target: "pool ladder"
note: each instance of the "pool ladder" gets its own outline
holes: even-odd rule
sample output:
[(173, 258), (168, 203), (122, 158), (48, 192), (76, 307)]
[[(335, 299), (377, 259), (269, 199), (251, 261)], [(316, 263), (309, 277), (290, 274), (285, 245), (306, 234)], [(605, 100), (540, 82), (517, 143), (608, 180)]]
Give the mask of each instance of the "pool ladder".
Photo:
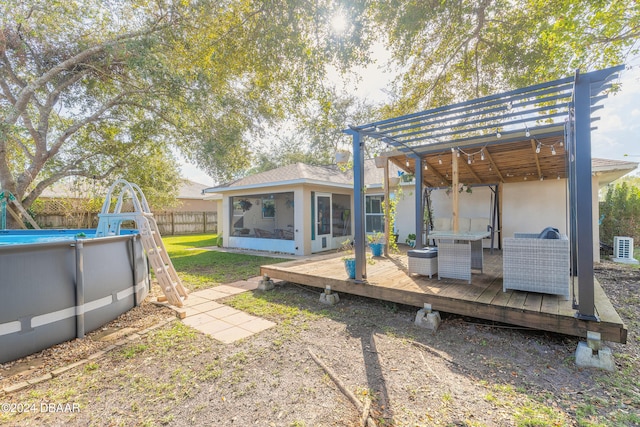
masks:
[[(119, 235), (122, 221), (134, 221), (141, 237), (142, 243), (159, 284), (169, 303), (178, 307), (183, 307), (183, 300), (188, 297), (188, 292), (183, 286), (169, 257), (163, 242), (155, 219), (150, 211), (147, 201), (139, 186), (120, 178), (108, 190), (99, 218), (98, 226), (96, 230), (96, 237)], [(122, 212), (122, 207), (126, 195), (130, 196), (133, 207), (133, 212)], [(121, 187), (113, 212), (110, 212), (114, 190)]]

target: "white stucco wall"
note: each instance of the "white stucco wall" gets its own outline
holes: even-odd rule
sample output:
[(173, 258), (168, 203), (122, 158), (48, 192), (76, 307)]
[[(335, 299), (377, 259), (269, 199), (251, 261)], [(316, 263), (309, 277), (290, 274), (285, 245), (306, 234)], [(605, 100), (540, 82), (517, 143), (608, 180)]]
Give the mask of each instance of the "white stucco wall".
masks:
[[(502, 237), (512, 237), (515, 232), (538, 233), (546, 227), (551, 226), (558, 228), (562, 234), (567, 234), (568, 221), (567, 208), (567, 179), (528, 182), (512, 183), (504, 184), (500, 193), (501, 209), (501, 223)], [(488, 187), (474, 187), (472, 193), (462, 192), (459, 196), (459, 217), (464, 218), (486, 218), (489, 224), (492, 208), (492, 190)], [(404, 242), (407, 234), (413, 232), (415, 221), (413, 188), (404, 188), (404, 198), (399, 205), (397, 220), (397, 227), (400, 233), (400, 242)], [(450, 218), (452, 213), (452, 197), (444, 190), (433, 190), (431, 196), (434, 218)], [(600, 262), (599, 245), (599, 233), (598, 180), (595, 176), (592, 183), (593, 195), (593, 250), (594, 262)], [(490, 247), (490, 240), (485, 238), (484, 247)]]
[(513, 237), (515, 232), (532, 233), (539, 233), (548, 225), (559, 229), (561, 234), (567, 234), (568, 223), (567, 206), (567, 196), (566, 179), (559, 180), (553, 179), (549, 180), (532, 182), (508, 183), (503, 185), (502, 198), (502, 223), (503, 237)]

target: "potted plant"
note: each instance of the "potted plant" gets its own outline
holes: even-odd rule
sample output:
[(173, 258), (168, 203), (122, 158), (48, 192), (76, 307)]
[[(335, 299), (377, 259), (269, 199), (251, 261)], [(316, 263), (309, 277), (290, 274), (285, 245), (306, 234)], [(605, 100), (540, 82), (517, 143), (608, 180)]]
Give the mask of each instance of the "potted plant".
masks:
[(351, 239), (347, 239), (341, 243), (338, 249), (338, 252), (342, 252), (345, 254), (342, 259), (344, 263), (347, 274), (349, 279), (355, 279), (356, 271), (356, 260), (354, 254), (353, 247), (353, 243)]
[(385, 240), (385, 234), (381, 232), (376, 232), (367, 236), (367, 237), (373, 256), (381, 256), (384, 250)]
[(405, 243), (411, 247), (412, 248), (414, 248), (416, 243), (416, 234), (412, 233), (410, 233), (405, 240)]

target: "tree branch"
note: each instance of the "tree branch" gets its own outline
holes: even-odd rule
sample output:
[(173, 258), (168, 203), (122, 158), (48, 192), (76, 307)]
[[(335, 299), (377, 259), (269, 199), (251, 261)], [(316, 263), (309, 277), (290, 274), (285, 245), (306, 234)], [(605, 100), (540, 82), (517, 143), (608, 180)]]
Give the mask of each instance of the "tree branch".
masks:
[(87, 49), (53, 67), (48, 71), (32, 82), (23, 87), (17, 96), (14, 105), (14, 111), (5, 118), (4, 122), (8, 124), (14, 124), (25, 109), (36, 90), (48, 83), (52, 79), (64, 71), (72, 68), (88, 58), (101, 52), (126, 40), (131, 40), (141, 36), (151, 34), (164, 26), (155, 26), (144, 31), (130, 33), (118, 36), (113, 39)]

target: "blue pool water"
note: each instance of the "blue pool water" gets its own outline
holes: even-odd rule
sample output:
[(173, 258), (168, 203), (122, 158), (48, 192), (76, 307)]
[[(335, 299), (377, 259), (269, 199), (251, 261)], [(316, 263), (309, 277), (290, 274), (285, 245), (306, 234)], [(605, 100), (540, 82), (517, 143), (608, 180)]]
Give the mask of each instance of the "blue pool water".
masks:
[(90, 235), (88, 234), (83, 235), (72, 235), (34, 236), (0, 236), (0, 245), (6, 245), (29, 244), (40, 243), (57, 242), (71, 240), (75, 240), (76, 238), (80, 238), (84, 239), (89, 238), (94, 238), (95, 234)]
[[(44, 230), (0, 230), (0, 246), (12, 245), (33, 244), (67, 241), (73, 241), (79, 239), (90, 239), (95, 238), (96, 233), (95, 229), (48, 229)], [(121, 230), (121, 235), (132, 234), (136, 234), (137, 230)]]

